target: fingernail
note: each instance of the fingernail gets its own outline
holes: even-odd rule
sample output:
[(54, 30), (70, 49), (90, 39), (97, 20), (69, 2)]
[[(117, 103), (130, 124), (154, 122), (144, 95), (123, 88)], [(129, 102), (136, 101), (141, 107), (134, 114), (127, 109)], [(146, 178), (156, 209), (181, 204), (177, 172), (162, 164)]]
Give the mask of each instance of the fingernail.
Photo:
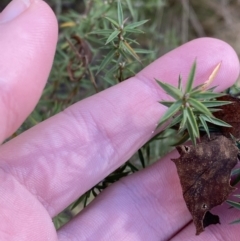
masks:
[(0, 14), (0, 24), (3, 23), (8, 22), (12, 20), (18, 16), (26, 10), (30, 5), (31, 1), (29, 0), (12, 0), (7, 6)]

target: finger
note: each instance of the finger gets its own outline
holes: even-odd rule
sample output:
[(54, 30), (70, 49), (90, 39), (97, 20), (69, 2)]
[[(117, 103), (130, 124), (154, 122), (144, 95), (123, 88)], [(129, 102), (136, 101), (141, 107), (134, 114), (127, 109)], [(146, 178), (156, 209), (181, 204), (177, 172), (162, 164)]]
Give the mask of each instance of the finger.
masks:
[[(206, 61), (205, 68), (199, 64), (196, 77), (196, 84), (204, 82), (218, 62), (222, 61), (222, 66), (214, 84), (219, 86), (219, 91), (233, 84), (239, 73), (239, 64), (235, 53), (231, 47), (224, 42), (214, 39), (198, 39), (180, 47), (157, 60), (136, 76), (120, 84), (76, 104), (59, 114), (33, 128), (1, 147), (2, 168), (13, 175), (30, 190), (34, 192), (41, 202), (45, 205), (51, 216), (54, 216), (127, 160), (150, 138), (157, 122), (166, 109), (158, 103), (164, 93), (155, 82), (153, 77), (173, 83), (177, 83), (179, 73), (185, 76), (189, 71), (191, 65), (196, 56), (200, 64)], [(189, 60), (186, 56), (191, 51)], [(13, 146), (15, 151), (13, 156), (12, 150)], [(16, 154), (19, 158), (16, 161)]]
[(59, 241), (71, 240), (72, 235), (80, 240), (94, 240), (97, 238), (100, 240), (117, 240), (146, 241), (144, 240), (158, 241), (169, 240), (173, 233), (177, 233), (183, 226), (191, 220), (190, 215), (183, 200), (179, 179), (177, 175), (176, 168), (170, 158), (177, 158), (177, 153), (173, 152), (160, 161), (149, 167), (137, 173), (122, 179), (108, 188), (103, 192), (86, 208), (73, 220), (60, 229), (58, 233)]
[(31, 241), (29, 240), (40, 241), (46, 240), (54, 241), (58, 240), (57, 237), (56, 230), (51, 219), (50, 218), (48, 213), (41, 203), (37, 200), (35, 196), (30, 193), (18, 180), (0, 170), (0, 191), (2, 194), (0, 197), (1, 214), (0, 237), (0, 241)]
[(60, 229), (58, 232), (59, 241), (71, 240), (73, 236), (79, 240), (94, 240), (98, 239), (103, 240), (120, 240), (143, 241), (147, 240), (156, 241), (163, 241), (167, 240), (176, 241), (203, 241), (207, 240), (209, 241), (232, 240), (237, 241), (239, 238), (239, 229), (236, 225), (229, 226), (228, 223), (236, 219), (238, 214), (232, 210), (230, 211), (225, 205), (212, 210), (213, 213), (220, 216), (221, 225), (212, 225), (206, 228), (204, 233), (196, 236), (196, 229), (192, 222), (192, 218), (187, 208), (182, 195), (182, 191), (175, 164), (170, 160), (179, 156), (175, 150), (170, 154), (150, 167), (143, 170), (128, 177), (121, 179), (103, 192), (77, 216), (71, 221)]
[(0, 103), (0, 113), (1, 117), (0, 126), (0, 142), (11, 135), (18, 128), (33, 109), (38, 101), (44, 87), (52, 65), (57, 39), (57, 24), (55, 16), (45, 2), (37, 0), (31, 0), (30, 5), (26, 5), (28, 1), (18, 0), (13, 0), (8, 6), (0, 15), (0, 30), (1, 34), (0, 43), (0, 84), (1, 88)]
[[(161, 80), (177, 86), (177, 81), (180, 73), (182, 78), (183, 84), (186, 83), (191, 67), (193, 63), (193, 59), (197, 61), (197, 66), (195, 82), (194, 81), (195, 86), (200, 84), (207, 80), (209, 76), (218, 63), (221, 63), (221, 67), (215, 79), (210, 86), (217, 86), (216, 91), (221, 91), (231, 86), (235, 82), (239, 75), (239, 61), (236, 53), (232, 52), (234, 50), (229, 46), (227, 47), (225, 43), (219, 40), (208, 38), (201, 38), (192, 41), (184, 45), (179, 48), (175, 49), (166, 55), (159, 59), (139, 73), (140, 77), (143, 76), (146, 81), (156, 78), (156, 75)], [(169, 67), (160, 69), (159, 70), (160, 66), (165, 66)], [(179, 57), (175, 60), (175, 55)], [(179, 67), (175, 66), (179, 64)]]

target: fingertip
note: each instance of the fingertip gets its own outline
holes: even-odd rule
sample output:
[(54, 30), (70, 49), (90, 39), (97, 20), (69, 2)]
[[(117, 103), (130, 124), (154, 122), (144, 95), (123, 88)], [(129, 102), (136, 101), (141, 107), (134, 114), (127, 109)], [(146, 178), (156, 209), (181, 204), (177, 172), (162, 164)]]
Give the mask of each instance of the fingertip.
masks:
[(42, 91), (45, 85), (52, 66), (57, 40), (58, 33), (57, 20), (52, 10), (44, 1), (36, 0), (32, 0), (30, 6), (19, 15), (9, 21), (0, 24), (0, 30), (1, 34), (0, 43), (0, 84), (2, 91), (0, 98), (0, 112), (3, 117), (0, 122), (1, 126), (0, 135), (0, 141), (11, 135), (22, 123), (32, 111), (40, 98)]
[(175, 49), (158, 59), (141, 71), (138, 75), (147, 82), (156, 78), (168, 83), (177, 85), (178, 77), (180, 73), (184, 84), (186, 81), (192, 65), (196, 58), (197, 63), (197, 67), (195, 80), (195, 84), (200, 84), (207, 80), (210, 75), (217, 64), (221, 62), (221, 67), (217, 75), (215, 80), (212, 84), (212, 86), (218, 86), (216, 90), (221, 91), (233, 85), (238, 77), (239, 75), (239, 62), (237, 54), (229, 44), (221, 40), (213, 38), (208, 38), (207, 37), (193, 40)]

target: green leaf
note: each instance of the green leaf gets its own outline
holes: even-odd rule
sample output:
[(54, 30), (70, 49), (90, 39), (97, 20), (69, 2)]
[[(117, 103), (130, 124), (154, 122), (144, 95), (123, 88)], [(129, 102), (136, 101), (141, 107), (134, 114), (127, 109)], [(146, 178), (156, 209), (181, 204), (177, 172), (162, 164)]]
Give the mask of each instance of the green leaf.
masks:
[[(213, 92), (216, 87), (218, 87), (218, 85), (216, 86), (214, 86), (206, 90), (206, 91)], [(224, 93), (223, 92), (223, 94), (224, 94)]]
[(189, 96), (195, 99), (206, 100), (220, 97), (226, 95), (225, 93), (215, 93), (207, 91), (202, 92), (196, 91), (197, 92), (188, 93), (191, 95)]
[(115, 30), (115, 31), (111, 33), (111, 34), (108, 38), (105, 44), (106, 45), (110, 42), (120, 34), (120, 31), (119, 30)]
[(214, 124), (218, 126), (229, 127), (230, 127), (232, 126), (227, 123), (219, 119), (214, 117), (210, 117), (205, 115), (202, 115), (202, 118), (206, 119), (204, 120)]
[(202, 89), (201, 89), (204, 85), (205, 84), (201, 84), (199, 85), (198, 85), (192, 88), (191, 94), (192, 93), (202, 92)]
[(174, 133), (176, 133), (176, 130), (169, 128), (171, 129), (165, 129), (152, 138), (150, 141), (155, 140), (161, 140), (166, 138), (170, 136)]
[[(87, 36), (86, 37), (86, 38), (88, 41), (99, 45), (102, 46), (103, 44), (101, 40), (101, 38), (96, 38), (96, 36), (92, 37), (94, 36), (89, 35)], [(106, 37), (103, 38), (106, 39)], [(111, 31), (112, 33), (112, 30)]]
[(183, 113), (181, 113), (181, 114), (174, 118), (171, 122), (166, 128), (167, 129), (172, 127), (176, 125), (181, 122), (181, 121), (183, 118)]
[[(127, 40), (129, 44), (132, 44), (133, 43), (137, 45), (140, 45), (137, 41), (131, 38), (125, 37), (125, 42)], [(135, 52), (135, 47), (134, 50)]]
[(196, 145), (196, 138), (194, 134), (194, 132), (191, 125), (190, 124), (188, 120), (187, 120), (186, 124), (188, 132), (189, 135), (192, 142), (195, 147)]
[(179, 100), (175, 102), (174, 103), (174, 104), (169, 107), (166, 112), (161, 119), (158, 125), (158, 127), (161, 125), (175, 114), (180, 110), (182, 103), (182, 102), (183, 101)]
[(118, 0), (118, 5), (117, 9), (118, 15), (118, 22), (120, 27), (122, 28), (123, 24), (123, 12), (121, 2), (122, 1)]
[(160, 101), (158, 102), (164, 105), (164, 106), (169, 107), (175, 102), (172, 101)]
[(89, 34), (93, 34), (108, 35), (110, 34), (114, 31), (111, 29), (102, 29), (100, 30), (95, 30), (89, 33)]
[(239, 198), (240, 198), (240, 195), (238, 194), (232, 196)]
[(96, 74), (96, 75), (109, 63), (110, 63), (113, 58), (115, 54), (115, 49), (114, 49), (110, 51), (104, 59), (100, 65), (98, 70)]
[(105, 16), (105, 20), (106, 19), (112, 23), (116, 28), (119, 28), (120, 27), (116, 21), (111, 18)]
[(139, 170), (138, 169), (138, 168), (133, 165), (133, 164), (128, 161), (128, 165), (133, 173)]
[(139, 159), (141, 163), (143, 168), (145, 168), (145, 162), (143, 154), (141, 149), (139, 149), (138, 152)]
[(171, 136), (175, 134), (177, 132), (175, 131), (177, 130), (173, 129), (169, 128), (171, 129), (165, 129), (149, 140), (146, 144), (148, 144), (153, 141), (156, 140), (162, 140)]
[(122, 45), (125, 47), (124, 50), (134, 57), (137, 61), (141, 63), (141, 61), (139, 57), (132, 48), (126, 41), (121, 41)]
[[(231, 174), (231, 185), (234, 186), (240, 182), (240, 169), (236, 169), (232, 171)], [(240, 196), (239, 197), (240, 199)]]
[(188, 114), (187, 116), (189, 125), (191, 126), (193, 133), (195, 137), (199, 137), (199, 129), (196, 121), (196, 117), (195, 117), (191, 107), (187, 107), (186, 109)]
[(185, 128), (187, 119), (190, 118), (188, 116), (188, 112), (186, 108), (183, 108), (183, 118), (180, 124), (179, 129), (181, 131)]
[(134, 50), (136, 53), (149, 54), (153, 53), (153, 51), (151, 50), (142, 49), (138, 49), (134, 48)]
[(128, 6), (128, 8), (131, 14), (133, 19), (134, 19), (134, 11), (132, 7), (131, 0), (126, 0), (126, 2)]
[(235, 208), (240, 210), (240, 203), (229, 200), (227, 200), (226, 203), (227, 203), (231, 206)]
[(190, 92), (192, 89), (192, 87), (194, 79), (196, 68), (196, 61), (194, 61), (193, 65), (190, 72), (187, 82), (185, 90), (185, 94)]
[(207, 123), (206, 122), (204, 119), (204, 117), (203, 119), (201, 115), (199, 115), (199, 119), (201, 123), (209, 138), (210, 138), (210, 134)]
[(123, 43), (122, 45), (122, 40), (120, 43), (120, 48), (118, 49), (119, 53), (123, 56), (120, 57), (124, 57), (127, 61), (129, 58), (129, 54), (125, 52), (127, 51), (124, 50), (124, 47), (122, 47)]
[(190, 105), (200, 112), (210, 116), (212, 116), (212, 114), (209, 109), (205, 106), (199, 101), (196, 100), (192, 98), (189, 98), (188, 101)]
[(240, 223), (240, 219), (239, 219), (237, 220), (236, 220), (230, 223), (231, 224), (239, 224)]
[[(109, 76), (114, 76), (114, 72), (116, 72), (118, 70), (119, 66), (118, 64), (114, 64), (111, 68), (108, 69), (107, 74)], [(111, 78), (111, 82), (115, 84), (117, 83)], [(104, 79), (106, 76), (107, 75), (104, 75)], [(113, 58), (113, 62), (116, 62), (114, 60)]]
[(139, 29), (128, 29), (124, 28), (124, 31), (127, 33), (134, 33), (141, 34), (145, 32)]
[(171, 96), (175, 99), (178, 100), (182, 98), (183, 97), (183, 93), (180, 90), (173, 86), (169, 84), (165, 83), (162, 82), (156, 79), (155, 79), (157, 82), (166, 93)]
[(178, 89), (182, 92), (183, 92), (182, 81), (182, 79), (180, 75), (179, 74), (178, 85)]
[(229, 101), (218, 101), (212, 100), (214, 101), (202, 101), (201, 103), (205, 106), (209, 108), (210, 107), (214, 107), (226, 105), (233, 103)]
[(213, 108), (209, 108), (209, 109), (212, 113), (220, 111), (222, 111), (222, 109)]
[(149, 21), (150, 20), (141, 20), (143, 21), (136, 22), (129, 24), (123, 28), (126, 30), (133, 29), (142, 25)]
[(126, 71), (127, 69), (132, 76), (136, 75), (136, 71), (135, 73), (132, 68), (125, 68)]

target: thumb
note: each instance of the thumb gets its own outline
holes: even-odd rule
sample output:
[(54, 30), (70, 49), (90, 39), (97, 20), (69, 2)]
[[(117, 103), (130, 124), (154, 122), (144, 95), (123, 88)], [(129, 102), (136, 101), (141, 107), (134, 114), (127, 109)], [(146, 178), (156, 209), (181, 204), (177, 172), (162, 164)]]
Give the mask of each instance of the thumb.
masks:
[(38, 0), (13, 0), (3, 11), (0, 15), (0, 30), (1, 34), (0, 43), (0, 84), (1, 88), (0, 101), (0, 142), (10, 136), (22, 123), (34, 108), (39, 99), (49, 74), (53, 60), (57, 39), (57, 23), (54, 14), (45, 2)]

